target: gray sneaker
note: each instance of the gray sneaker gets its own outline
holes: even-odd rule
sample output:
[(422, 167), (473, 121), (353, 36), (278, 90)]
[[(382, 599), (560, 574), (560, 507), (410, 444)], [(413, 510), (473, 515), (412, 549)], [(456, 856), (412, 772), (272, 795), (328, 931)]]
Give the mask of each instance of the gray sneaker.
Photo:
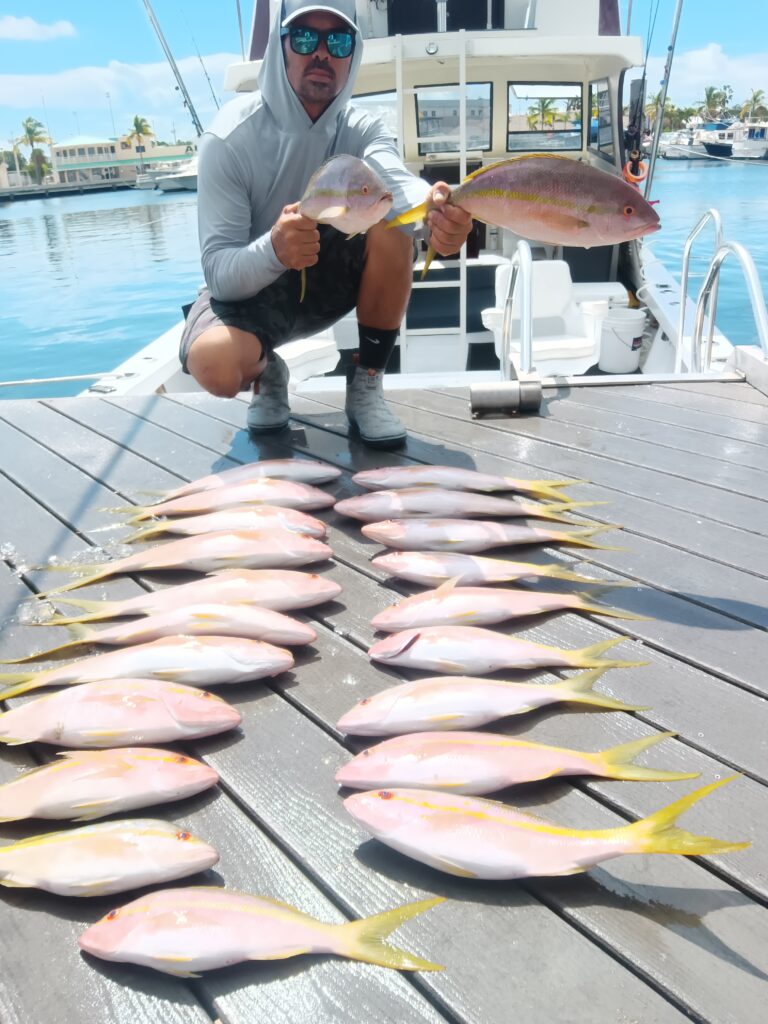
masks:
[(276, 353), (271, 353), (266, 369), (256, 382), (257, 393), (254, 394), (247, 411), (247, 428), (255, 433), (274, 432), (285, 428), (288, 424), (290, 416), (290, 408), (288, 398), (289, 371), (287, 365)]
[(383, 395), (383, 371), (357, 366), (347, 385), (345, 411), (351, 426), (357, 430), (362, 441), (371, 448), (390, 449), (402, 446), (406, 442), (407, 434), (403, 425), (386, 404)]

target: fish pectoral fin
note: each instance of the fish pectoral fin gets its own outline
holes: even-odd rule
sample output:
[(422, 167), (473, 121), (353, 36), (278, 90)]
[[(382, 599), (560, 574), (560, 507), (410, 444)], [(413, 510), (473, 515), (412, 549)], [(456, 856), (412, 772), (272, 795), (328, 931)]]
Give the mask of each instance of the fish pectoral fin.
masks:
[(478, 878), (477, 874), (468, 870), (445, 858), (436, 858), (431, 862), (441, 870), (456, 876), (468, 878)]
[(462, 673), (465, 671), (465, 667), (461, 663), (445, 660), (441, 660), (439, 664), (443, 670), (454, 673)]
[(95, 739), (99, 738), (104, 739), (112, 739), (124, 735), (124, 730), (100, 730), (93, 729), (89, 730), (81, 730), (81, 736)]
[(73, 811), (85, 812), (82, 816), (73, 820), (86, 820), (91, 817), (98, 816), (98, 809), (111, 804), (114, 802), (112, 798), (107, 798), (80, 803), (72, 806)]
[(549, 226), (556, 229), (571, 230), (575, 228), (584, 229), (589, 227), (589, 222), (579, 217), (556, 211), (550, 210), (542, 210), (537, 215), (537, 219)]
[(173, 969), (164, 965), (189, 963), (192, 957), (184, 955), (169, 955), (155, 958), (158, 964), (163, 965), (158, 968), (163, 972), (181, 978), (198, 978), (202, 975), (192, 972)]
[(121, 876), (113, 876), (111, 877), (103, 877), (92, 881), (75, 884), (69, 886), (72, 895), (80, 897), (83, 896), (98, 896), (106, 893), (109, 888), (121, 880)]
[(167, 681), (175, 682), (181, 677), (183, 677), (184, 669), (160, 669), (152, 672), (152, 678)]
[(429, 717), (428, 721), (433, 722), (445, 722), (454, 721), (465, 717), (458, 713), (449, 713), (447, 714), (437, 715)]
[(290, 958), (294, 956), (306, 954), (312, 952), (311, 947), (306, 947), (296, 946), (270, 954), (255, 954), (246, 958), (253, 961), (270, 960), (278, 960)]
[(34, 880), (26, 879), (22, 876), (14, 875), (12, 876), (7, 876), (0, 879), (0, 885), (12, 888), (25, 888), (34, 887), (38, 884)]
[(459, 575), (446, 581), (437, 587), (435, 591), (435, 595), (446, 595), (453, 591), (459, 583), (462, 577)]
[(315, 219), (318, 221), (328, 221), (345, 215), (349, 210), (349, 206), (339, 205), (337, 206), (330, 206), (319, 213)]

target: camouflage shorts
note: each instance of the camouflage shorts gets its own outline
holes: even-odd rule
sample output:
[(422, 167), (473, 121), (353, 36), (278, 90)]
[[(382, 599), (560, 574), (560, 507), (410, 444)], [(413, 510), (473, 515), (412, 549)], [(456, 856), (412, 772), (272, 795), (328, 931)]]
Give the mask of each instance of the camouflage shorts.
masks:
[(329, 327), (356, 307), (365, 256), (365, 236), (358, 235), (348, 241), (344, 235), (328, 225), (319, 225), (320, 247), (319, 262), (306, 270), (306, 291), (303, 302), (299, 301), (301, 284), (299, 271), (288, 270), (270, 285), (254, 296), (243, 300), (227, 302), (213, 299), (205, 288), (186, 313), (186, 321), (180, 344), (180, 360), (185, 373), (189, 350), (197, 337), (212, 327), (224, 325), (241, 329), (257, 336), (266, 350), (271, 350), (290, 340), (311, 335)]

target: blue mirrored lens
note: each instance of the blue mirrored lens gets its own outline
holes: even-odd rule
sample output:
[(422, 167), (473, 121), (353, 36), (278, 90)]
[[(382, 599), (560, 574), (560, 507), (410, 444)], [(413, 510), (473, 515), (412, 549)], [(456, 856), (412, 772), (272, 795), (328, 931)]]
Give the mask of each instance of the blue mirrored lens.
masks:
[(302, 55), (309, 55), (317, 51), (321, 38), (325, 43), (329, 54), (335, 58), (345, 58), (350, 56), (354, 43), (354, 37), (351, 32), (340, 30), (324, 32), (306, 27), (294, 27), (289, 32), (292, 50), (296, 53)]

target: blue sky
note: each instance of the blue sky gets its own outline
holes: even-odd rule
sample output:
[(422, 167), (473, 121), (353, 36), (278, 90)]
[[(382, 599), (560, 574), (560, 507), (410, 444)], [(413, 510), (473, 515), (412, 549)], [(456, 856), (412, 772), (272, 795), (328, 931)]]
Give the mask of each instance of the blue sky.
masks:
[[(161, 140), (192, 137), (192, 126), (141, 0), (100, 3), (89, 0), (5, 0), (0, 7), (0, 147), (7, 148), (9, 138), (20, 136), (22, 119), (31, 115), (46, 123), (56, 142), (78, 134), (105, 136), (127, 131), (135, 113), (148, 118)], [(694, 104), (708, 85), (732, 84), (735, 99), (745, 98), (753, 88), (768, 91), (768, 4), (763, 0), (739, 0), (729, 8), (714, 0), (685, 0), (669, 94), (678, 105)], [(153, 0), (153, 7), (203, 124), (215, 113), (215, 103), (198, 55), (198, 50), (219, 102), (227, 99), (222, 80), (226, 66), (241, 57), (236, 0)], [(646, 39), (650, 10), (659, 5), (649, 64), (649, 92), (657, 92), (672, 24), (675, 0), (632, 0), (632, 33)], [(247, 45), (254, 0), (240, 0)], [(622, 26), (626, 24), (628, 0), (621, 0)]]

